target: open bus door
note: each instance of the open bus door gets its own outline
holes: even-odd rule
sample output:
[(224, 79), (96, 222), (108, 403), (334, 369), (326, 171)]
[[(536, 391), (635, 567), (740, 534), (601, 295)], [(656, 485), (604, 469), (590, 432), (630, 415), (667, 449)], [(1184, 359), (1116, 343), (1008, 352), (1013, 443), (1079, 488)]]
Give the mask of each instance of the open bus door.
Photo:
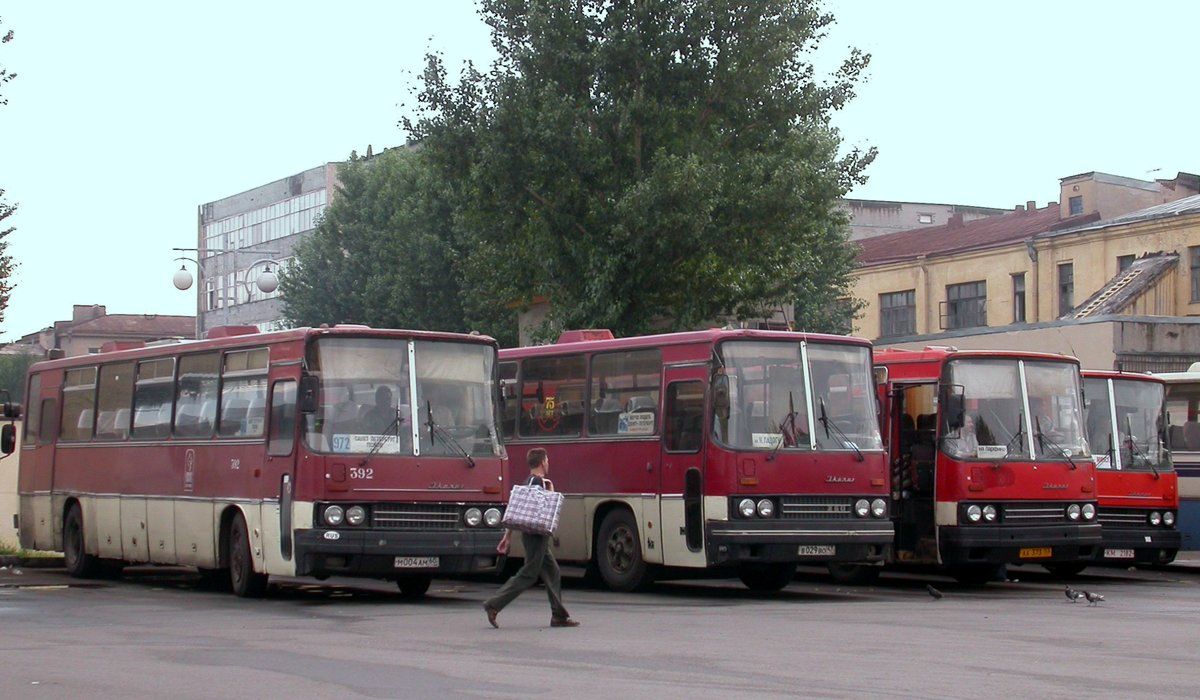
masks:
[(934, 526), (934, 502), (937, 420), (937, 385), (933, 383), (892, 384), (889, 391), (890, 419), (889, 440), (893, 493), (897, 494), (894, 517), (896, 529), (896, 558), (901, 561), (937, 561), (937, 544)]
[[(278, 514), (263, 513), (264, 526), (269, 528), (276, 525), (279, 529), (279, 552), (273, 553), (285, 562), (292, 562), (294, 545), (293, 507), (296, 481), (297, 443), (300, 424), (298, 408), (301, 382), (298, 371), (271, 375), (269, 390), (269, 416), (267, 453), (264, 461), (263, 476), (264, 484), (278, 499)], [(298, 369), (289, 366), (287, 370)]]
[[(703, 566), (705, 562), (703, 534), (704, 522), (703, 498), (704, 476), (704, 423), (708, 367), (704, 365), (679, 368), (666, 367), (665, 380), (663, 435), (659, 490), (660, 502), (659, 522), (663, 564), (667, 566)], [(647, 533), (648, 548), (656, 537), (651, 533)]]

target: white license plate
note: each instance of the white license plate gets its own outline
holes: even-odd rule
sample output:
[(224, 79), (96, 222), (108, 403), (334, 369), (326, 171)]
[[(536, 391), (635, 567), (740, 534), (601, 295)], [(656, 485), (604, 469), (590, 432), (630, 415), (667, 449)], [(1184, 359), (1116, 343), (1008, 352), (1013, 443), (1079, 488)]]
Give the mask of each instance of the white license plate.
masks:
[(831, 545), (802, 545), (798, 547), (798, 556), (830, 556), (834, 555), (836, 551), (836, 547)]
[(440, 563), (439, 557), (395, 557), (394, 564), (394, 568), (415, 569), (438, 568)]
[(1104, 557), (1112, 559), (1131, 559), (1135, 557), (1134, 549), (1104, 549)]

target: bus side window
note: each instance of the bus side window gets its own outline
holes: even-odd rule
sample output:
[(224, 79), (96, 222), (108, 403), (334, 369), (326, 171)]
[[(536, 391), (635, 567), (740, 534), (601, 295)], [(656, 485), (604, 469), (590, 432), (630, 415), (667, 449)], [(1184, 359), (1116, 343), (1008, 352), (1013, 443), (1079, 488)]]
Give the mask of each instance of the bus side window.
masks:
[(58, 403), (56, 399), (51, 398), (42, 400), (40, 410), (40, 431), (37, 443), (42, 445), (51, 443), (57, 433), (55, 422), (58, 415)]
[(220, 354), (215, 352), (196, 355), (188, 355), (180, 358), (178, 376), (176, 383), (176, 408), (174, 422), (174, 434), (178, 437), (211, 437), (216, 417), (218, 392), (218, 374), (220, 366)]
[(136, 438), (164, 438), (170, 433), (171, 410), (173, 397), (172, 385), (174, 377), (174, 358), (143, 361), (138, 364), (134, 392), (134, 406), (132, 436)]
[(679, 452), (694, 453), (699, 451), (702, 445), (704, 396), (704, 385), (700, 380), (673, 382), (667, 388), (667, 396), (665, 410), (666, 418), (664, 426), (664, 435), (665, 449), (670, 452)]
[(101, 366), (97, 406), (95, 438), (99, 440), (123, 440), (128, 438), (131, 422), (131, 412), (133, 389), (133, 376), (134, 364), (130, 362)]
[[(31, 444), (38, 439), (41, 422), (42, 424), (40, 411), (29, 411), (24, 424), (24, 440), (26, 444)], [(38, 401), (41, 391), (41, 374), (35, 374), (30, 377), (27, 392), (27, 405), (32, 406)]]
[(501, 394), (503, 400), (501, 406), (501, 423), (502, 433), (505, 439), (514, 437), (516, 433), (516, 425), (518, 413), (520, 409), (520, 397), (518, 392), (517, 377), (518, 363), (514, 361), (498, 363)]
[(662, 363), (659, 349), (603, 353), (593, 356), (592, 363), (588, 435), (650, 435), (657, 432), (657, 414), (659, 406)]
[(82, 441), (91, 439), (94, 425), (94, 409), (96, 389), (96, 367), (89, 367), (77, 369), (67, 370), (65, 374), (63, 393), (63, 407), (60, 434), (61, 439), (68, 441)]
[(267, 381), (266, 375), (268, 358), (266, 347), (252, 350), (226, 353), (221, 391), (219, 433), (223, 437), (259, 437), (264, 436)]
[(292, 454), (295, 438), (297, 383), (293, 380), (276, 381), (272, 388), (271, 405), (271, 414), (268, 448), (268, 454), (275, 456), (286, 456)]

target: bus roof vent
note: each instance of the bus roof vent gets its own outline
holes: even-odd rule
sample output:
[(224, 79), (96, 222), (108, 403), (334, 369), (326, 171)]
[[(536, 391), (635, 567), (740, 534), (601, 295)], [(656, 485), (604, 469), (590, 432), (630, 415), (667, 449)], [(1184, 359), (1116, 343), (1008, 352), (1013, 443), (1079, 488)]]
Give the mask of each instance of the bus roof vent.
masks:
[(371, 326), (364, 324), (348, 324), (342, 323), (333, 325), (332, 328), (341, 329), (371, 330)]
[(178, 337), (170, 337), (166, 338), (163, 338), (151, 341), (145, 343), (145, 347), (155, 347), (178, 344), (182, 342), (184, 338)]
[(1195, 362), (1190, 365), (1188, 371), (1193, 372), (1200, 372), (1200, 362)]
[(146, 342), (139, 340), (127, 340), (125, 341), (109, 341), (102, 344), (100, 350), (103, 353), (142, 348), (146, 346)]
[(568, 330), (562, 332), (556, 342), (558, 344), (592, 341), (611, 340), (615, 338), (609, 329), (583, 329), (581, 330)]
[(258, 327), (250, 325), (233, 325), (229, 326), (220, 326), (209, 329), (205, 334), (205, 339), (213, 339), (254, 334), (258, 333)]
[(923, 348), (927, 351), (937, 351), (954, 352), (958, 352), (958, 348), (954, 346), (948, 345), (928, 345)]

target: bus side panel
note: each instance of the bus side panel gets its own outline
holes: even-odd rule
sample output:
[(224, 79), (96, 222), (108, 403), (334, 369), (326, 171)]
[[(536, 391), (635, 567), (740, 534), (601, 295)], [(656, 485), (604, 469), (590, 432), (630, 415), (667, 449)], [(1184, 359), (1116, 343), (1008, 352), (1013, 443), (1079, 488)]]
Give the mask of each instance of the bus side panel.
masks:
[(174, 500), (168, 498), (148, 499), (146, 506), (146, 518), (148, 529), (147, 538), (149, 562), (168, 564), (176, 563), (176, 546)]
[[(113, 559), (123, 559), (123, 552), (121, 534), (121, 500), (117, 495), (107, 494), (103, 495), (86, 496), (81, 498), (91, 501), (91, 507), (84, 506), (84, 526), (85, 532), (95, 533), (96, 550), (88, 549), (89, 553), (95, 551), (99, 557)], [(89, 512), (91, 516), (89, 523)]]
[(132, 497), (122, 496), (119, 500), (122, 556), (123, 560), (133, 563), (150, 562), (149, 554), (147, 522), (147, 500), (143, 497)]
[(260, 548), (262, 552), (262, 571), (272, 575), (293, 576), (295, 572), (295, 564), (294, 557), (290, 560), (284, 560), (280, 545), (283, 540), (283, 534), (281, 530), (280, 503), (276, 500), (264, 500), (261, 506), (261, 529), (263, 546)]
[(665, 565), (687, 567), (705, 567), (707, 563), (707, 555), (703, 547), (698, 551), (693, 551), (688, 548), (685, 533), (683, 529), (686, 518), (683, 495), (667, 495), (660, 496), (661, 522), (656, 529), (657, 533), (655, 537), (661, 544), (661, 560)]
[(180, 564), (209, 568), (217, 568), (216, 545), (217, 535), (214, 529), (214, 522), (220, 522), (214, 515), (215, 508), (211, 501), (191, 500), (175, 500), (173, 504), (174, 510), (177, 559)]

